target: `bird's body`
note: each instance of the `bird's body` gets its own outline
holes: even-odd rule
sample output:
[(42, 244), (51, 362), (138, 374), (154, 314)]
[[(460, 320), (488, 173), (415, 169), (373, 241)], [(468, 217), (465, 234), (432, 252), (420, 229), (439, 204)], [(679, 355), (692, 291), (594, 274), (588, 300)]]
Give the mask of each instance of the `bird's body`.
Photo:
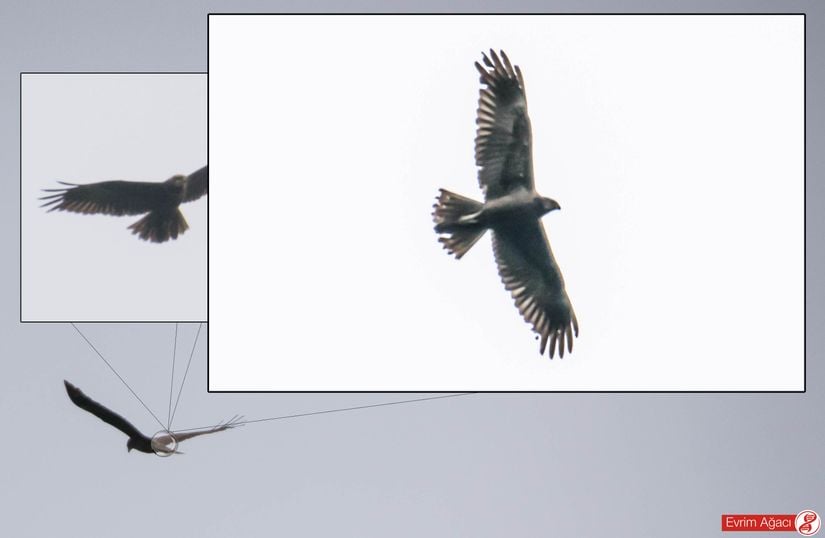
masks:
[(102, 214), (116, 216), (129, 216), (147, 214), (143, 218), (129, 226), (133, 234), (137, 234), (141, 239), (159, 243), (174, 239), (186, 231), (189, 227), (179, 208), (179, 204), (195, 200), (208, 193), (208, 166), (202, 168), (188, 176), (176, 175), (163, 182), (138, 182), (115, 180), (81, 185), (61, 182), (66, 188), (45, 190), (54, 193), (41, 198), (46, 201), (42, 207), (49, 207), (49, 211), (59, 210), (87, 214)]
[(549, 340), (549, 353), (552, 359), (557, 345), (559, 353), (563, 358), (566, 341), (568, 351), (572, 351), (573, 332), (578, 336), (578, 323), (566, 292), (561, 272), (553, 256), (540, 218), (549, 212), (560, 208), (558, 203), (537, 193), (533, 179), (531, 126), (527, 110), (523, 76), (518, 66), (513, 66), (502, 50), (501, 58), (492, 49), (489, 56), (483, 55), (485, 67), (476, 62), (482, 84), (477, 111), (476, 164), (480, 167), (478, 177), (486, 202), (481, 203), (442, 189), (434, 207), (433, 217), (440, 242), (449, 253), (460, 259), (488, 230), (492, 230), (494, 254), (502, 280), (525, 320), (529, 322), (541, 339), (540, 350), (543, 355)]
[[(541, 199), (535, 192), (531, 192), (520, 187), (504, 197), (495, 198), (488, 200), (475, 212), (461, 216), (455, 224), (463, 225), (470, 224), (477, 224), (490, 229), (524, 219), (537, 219), (542, 215), (537, 212), (543, 208), (539, 203)], [(446, 223), (441, 223), (436, 226), (437, 232), (449, 228), (450, 224)]]
[(92, 414), (126, 434), (129, 438), (127, 442), (127, 451), (135, 450), (146, 453), (155, 453), (161, 455), (168, 455), (172, 453), (180, 453), (177, 449), (178, 443), (196, 436), (222, 431), (239, 425), (236, 417), (227, 422), (213, 428), (181, 432), (174, 432), (164, 431), (152, 437), (148, 437), (141, 432), (125, 418), (92, 399), (71, 383), (64, 380), (64, 384), (69, 397), (74, 404)]

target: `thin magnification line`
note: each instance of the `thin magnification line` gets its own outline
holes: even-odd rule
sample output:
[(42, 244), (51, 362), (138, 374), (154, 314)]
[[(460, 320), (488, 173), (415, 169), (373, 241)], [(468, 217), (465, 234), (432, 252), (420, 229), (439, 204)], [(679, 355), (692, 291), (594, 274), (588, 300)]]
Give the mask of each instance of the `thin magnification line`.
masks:
[(172, 402), (173, 392), (174, 378), (176, 357), (176, 353), (178, 333), (178, 323), (175, 323), (175, 332), (173, 348), (172, 369), (170, 379), (170, 388), (168, 409), (167, 420), (167, 431), (171, 426), (171, 420)]
[(90, 341), (79, 329), (74, 323), (70, 323), (71, 325), (86, 342), (91, 348), (118, 378), (158, 423), (165, 431), (167, 429), (158, 418), (129, 385), (95, 347)]
[[(471, 395), (478, 393), (476, 392), (460, 393), (434, 396), (405, 400), (350, 407), (296, 414), (286, 415), (260, 419), (249, 420), (236, 422), (235, 425), (239, 425), (289, 419), (317, 415), (341, 412), (396, 405), (433, 400)], [(171, 433), (175, 433), (206, 429), (216, 427), (214, 426), (205, 426), (205, 427), (176, 430)]]
[(198, 339), (203, 323), (200, 323), (193, 344), (187, 364), (185, 372), (182, 380), (176, 400), (174, 408), (171, 415), (170, 422), (170, 428), (175, 415), (182, 392), (186, 379), (192, 360)]

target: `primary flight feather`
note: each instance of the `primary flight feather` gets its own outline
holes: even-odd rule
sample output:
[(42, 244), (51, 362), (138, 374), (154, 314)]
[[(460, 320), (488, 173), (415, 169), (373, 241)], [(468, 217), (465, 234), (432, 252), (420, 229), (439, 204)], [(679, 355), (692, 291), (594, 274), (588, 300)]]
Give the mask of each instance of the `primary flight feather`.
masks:
[(459, 260), (489, 229), (492, 233), (494, 255), (500, 277), (513, 298), (520, 313), (540, 339), (540, 353), (544, 354), (548, 346), (551, 359), (557, 351), (562, 358), (566, 350), (572, 353), (573, 337), (578, 335), (578, 321), (566, 292), (561, 272), (554, 258), (541, 221), (542, 216), (561, 207), (556, 201), (539, 195), (535, 188), (532, 161), (532, 136), (523, 76), (519, 66), (513, 65), (502, 50), (500, 56), (490, 49), (490, 55), (483, 54), (483, 65), (475, 61), (482, 85), (479, 94), (476, 123), (475, 154), (479, 183), (484, 195), (484, 203), (441, 189), (433, 213), (435, 229), (444, 248)]

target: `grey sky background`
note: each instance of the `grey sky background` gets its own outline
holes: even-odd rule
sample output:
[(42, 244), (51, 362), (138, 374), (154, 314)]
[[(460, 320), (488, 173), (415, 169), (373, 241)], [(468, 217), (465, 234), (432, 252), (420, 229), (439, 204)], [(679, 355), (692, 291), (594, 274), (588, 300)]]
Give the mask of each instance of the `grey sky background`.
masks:
[[(802, 390), (804, 292), (803, 17), (579, 16), (295, 16), (210, 16), (210, 167), (213, 189), (210, 235), (210, 385), (226, 390)], [(459, 263), (444, 253), (434, 234), (431, 211), (439, 186), (481, 200), (474, 158), (479, 77), (473, 65), (490, 46), (503, 48), (524, 74), (533, 134), (533, 159), (537, 191), (560, 202), (562, 209), (542, 219), (581, 329), (570, 360), (543, 361), (531, 331), (500, 282), (488, 233)], [(781, 339), (762, 339), (765, 311), (784, 312), (770, 323)], [(755, 291), (771, 280), (783, 283), (785, 292), (761, 294), (754, 309)], [(236, 187), (236, 177), (249, 178), (257, 195)], [(290, 329), (274, 340), (267, 328), (274, 323)], [(336, 44), (336, 55), (317, 43), (319, 34)], [(335, 352), (319, 354), (317, 343)]]
[(23, 76), (22, 177), (22, 270), (23, 321), (198, 321), (206, 319), (206, 198), (180, 206), (190, 228), (176, 240), (158, 244), (140, 240), (127, 228), (142, 216), (116, 217), (47, 211), (41, 207), (44, 188), (60, 188), (58, 181), (81, 184), (112, 180), (161, 182), (176, 174), (189, 174), (206, 164), (206, 76), (202, 74), (28, 74)]
[[(18, 324), (18, 72), (22, 70), (205, 70), (207, 11), (310, 9), (308, 4), (223, 2), (132, 3), (111, 11), (110, 3), (7, 2), (0, 5), (0, 189), (0, 240), (9, 254), (0, 260), (0, 361), (0, 419), (5, 427), (0, 450), (0, 531), (11, 536), (141, 536), (154, 531), (185, 536), (422, 536), (717, 536), (721, 512), (793, 512), (812, 507), (822, 513), (824, 380), (821, 325), (825, 322), (822, 268), (825, 222), (815, 203), (823, 197), (823, 124), (823, 60), (825, 11), (816, 2), (741, 2), (724, 8), (807, 11), (808, 61), (807, 304), (807, 394), (565, 394), (483, 395), (253, 425), (190, 442), (183, 457), (165, 459), (125, 453), (125, 437), (70, 404), (61, 384), (65, 377), (151, 433), (153, 421), (67, 324)], [(205, 394), (204, 347), (198, 347), (176, 421), (177, 426), (209, 424), (238, 412), (254, 418), (405, 398), (400, 395), (312, 394), (274, 395)], [(156, 412), (167, 406), (173, 325), (82, 327)], [(524, 3), (518, 5), (530, 9), (714, 9), (718, 2), (612, 2)], [(504, 9), (505, 3), (455, 3), (453, 8)], [(381, 3), (352, 3), (352, 10), (381, 9)], [(338, 2), (310, 4), (320, 10), (341, 10)], [(435, 9), (436, 4), (418, 4), (419, 9)]]

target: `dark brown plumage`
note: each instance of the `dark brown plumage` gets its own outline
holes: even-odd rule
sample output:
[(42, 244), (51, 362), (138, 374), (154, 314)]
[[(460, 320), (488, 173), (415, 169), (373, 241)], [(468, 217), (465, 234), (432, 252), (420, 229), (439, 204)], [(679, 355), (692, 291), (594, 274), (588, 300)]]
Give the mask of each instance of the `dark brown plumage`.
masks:
[[(236, 417), (221, 425), (208, 429), (183, 432), (166, 432), (151, 438), (143, 434), (133, 425), (123, 417), (87, 396), (80, 389), (64, 379), (64, 384), (70, 400), (76, 405), (92, 414), (126, 434), (129, 438), (127, 442), (127, 452), (133, 449), (146, 453), (158, 453), (162, 454), (181, 453), (176, 449), (177, 443), (197, 436), (222, 431), (240, 425), (237, 421), (241, 417)], [(170, 444), (173, 448), (169, 449)]]
[(549, 356), (553, 357), (557, 348), (560, 356), (572, 351), (573, 335), (578, 336), (578, 322), (566, 292), (561, 272), (554, 258), (540, 219), (545, 213), (561, 208), (556, 201), (540, 196), (535, 189), (532, 161), (532, 137), (523, 76), (519, 67), (512, 65), (503, 50), (500, 56), (490, 49), (490, 56), (483, 54), (483, 65), (475, 62), (482, 86), (479, 97), (476, 123), (475, 154), (479, 183), (485, 198), (484, 204), (442, 189), (434, 206), (433, 218), (440, 242), (449, 253), (460, 259), (488, 229), (492, 230), (494, 254), (500, 276), (523, 318), (530, 323), (540, 339), (540, 353), (544, 353), (549, 341)]
[(101, 214), (117, 216), (126, 216), (146, 214), (143, 218), (129, 226), (133, 234), (137, 234), (140, 239), (160, 243), (176, 238), (188, 229), (188, 225), (179, 209), (181, 203), (193, 201), (208, 193), (208, 165), (187, 176), (177, 175), (161, 183), (150, 182), (108, 181), (81, 185), (61, 182), (66, 188), (43, 190), (54, 193), (40, 198), (46, 201), (41, 207), (48, 207), (50, 211), (59, 210), (87, 214)]

